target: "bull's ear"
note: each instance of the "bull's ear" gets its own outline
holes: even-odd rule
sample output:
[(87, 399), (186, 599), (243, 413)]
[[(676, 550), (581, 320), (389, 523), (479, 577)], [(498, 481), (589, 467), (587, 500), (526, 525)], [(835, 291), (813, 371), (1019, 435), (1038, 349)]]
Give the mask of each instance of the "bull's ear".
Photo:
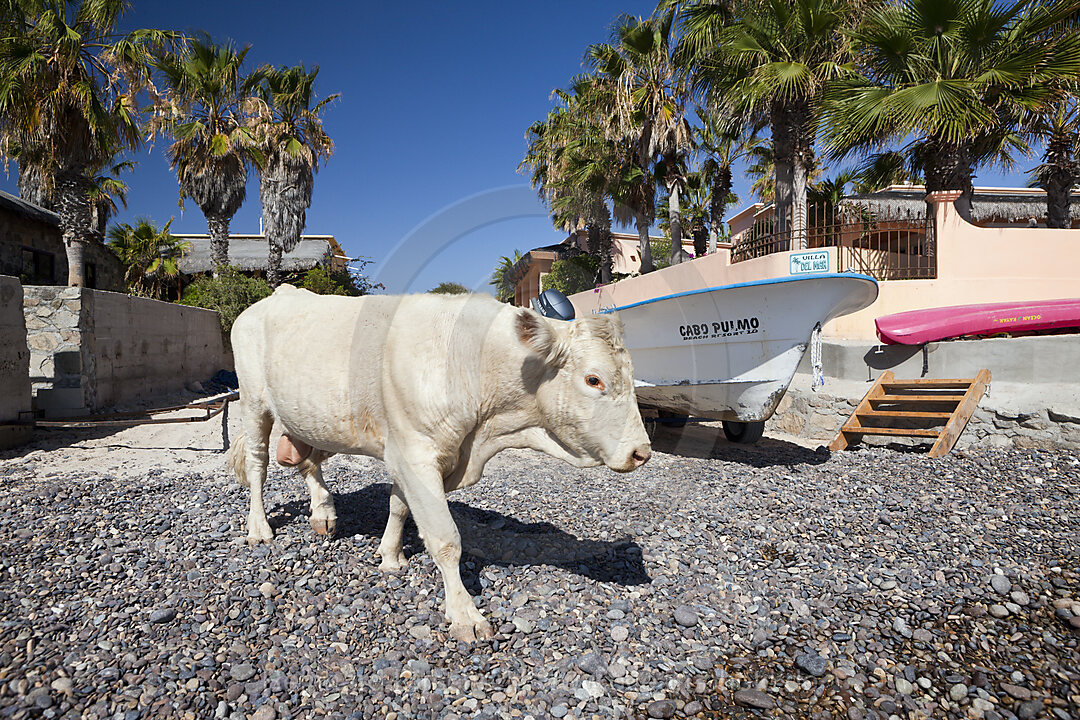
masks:
[(537, 313), (527, 309), (523, 309), (517, 313), (515, 320), (515, 330), (519, 341), (526, 347), (549, 363), (557, 362), (563, 355), (562, 343), (555, 329), (550, 322)]

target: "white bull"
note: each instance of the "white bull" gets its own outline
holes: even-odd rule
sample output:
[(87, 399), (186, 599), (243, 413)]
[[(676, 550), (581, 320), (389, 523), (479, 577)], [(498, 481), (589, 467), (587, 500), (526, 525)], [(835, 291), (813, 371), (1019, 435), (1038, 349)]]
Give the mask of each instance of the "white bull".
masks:
[(233, 469), (252, 492), (247, 534), (250, 542), (270, 541), (273, 537), (262, 502), (272, 425), (278, 421), (294, 447), (311, 452), (298, 464), (311, 493), (311, 524), (318, 532), (333, 532), (336, 518), (333, 500), (323, 481), (319, 464), (334, 453), (362, 454), (384, 459), (394, 479), (388, 522), (378, 550), (383, 572), (403, 568), (402, 529), (410, 510), (427, 549), (443, 575), (451, 635), (462, 640), (491, 636), (491, 627), (475, 607), (459, 576), (460, 536), (449, 511), (445, 492), (477, 483), (488, 460), (505, 448), (533, 448), (582, 468), (604, 464), (619, 472), (629, 472), (649, 460), (650, 444), (636, 405), (630, 356), (622, 344), (620, 323), (611, 317), (589, 317), (570, 322), (549, 320), (532, 311), (503, 304), (483, 295), (452, 297), (434, 295), (345, 297), (321, 296), (285, 285), (238, 316), (231, 334), (241, 396), (243, 433), (230, 450)]

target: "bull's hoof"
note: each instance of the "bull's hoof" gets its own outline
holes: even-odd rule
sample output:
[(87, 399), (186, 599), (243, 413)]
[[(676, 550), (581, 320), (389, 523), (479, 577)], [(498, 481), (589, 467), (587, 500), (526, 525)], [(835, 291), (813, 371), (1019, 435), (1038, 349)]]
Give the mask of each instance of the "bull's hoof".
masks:
[(336, 530), (336, 517), (313, 517), (310, 518), (310, 525), (317, 534), (327, 536), (332, 536)]
[(407, 568), (408, 564), (403, 552), (399, 552), (394, 554), (388, 552), (384, 554), (380, 553), (382, 559), (378, 568), (381, 572), (388, 573), (393, 573), (398, 572)]
[(476, 621), (470, 620), (452, 623), (450, 627), (450, 635), (458, 641), (467, 642), (488, 639), (494, 636), (494, 632), (491, 625), (485, 620)]
[(250, 545), (256, 545), (260, 543), (268, 543), (272, 542), (274, 537), (273, 532), (268, 522), (263, 518), (257, 518), (253, 519), (249, 517), (248, 522), (248, 528), (247, 543)]

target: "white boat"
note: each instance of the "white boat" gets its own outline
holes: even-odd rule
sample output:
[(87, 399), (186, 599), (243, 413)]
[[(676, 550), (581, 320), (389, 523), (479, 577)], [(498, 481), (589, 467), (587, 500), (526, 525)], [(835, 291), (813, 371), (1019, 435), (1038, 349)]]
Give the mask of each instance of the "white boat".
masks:
[(759, 437), (765, 420), (772, 415), (783, 396), (809, 344), (815, 326), (869, 306), (878, 297), (877, 281), (865, 275), (841, 273), (773, 279), (709, 288), (659, 297), (603, 311), (617, 312), (625, 327), (624, 341), (632, 356), (638, 403), (672, 414), (691, 415), (726, 421), (725, 430), (731, 439), (750, 443)]

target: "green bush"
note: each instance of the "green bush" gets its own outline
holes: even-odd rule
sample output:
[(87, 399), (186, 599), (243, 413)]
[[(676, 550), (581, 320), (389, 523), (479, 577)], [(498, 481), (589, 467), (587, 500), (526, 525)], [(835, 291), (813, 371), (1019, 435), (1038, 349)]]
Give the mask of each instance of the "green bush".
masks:
[(318, 266), (307, 272), (299, 286), (317, 294), (330, 295), (359, 296), (365, 294), (362, 289), (358, 288), (354, 276), (347, 271), (332, 271), (320, 266)]
[(542, 290), (555, 289), (568, 296), (575, 293), (593, 289), (598, 281), (599, 260), (594, 256), (583, 254), (553, 262), (550, 272), (542, 278)]
[(435, 294), (446, 294), (450, 295), (463, 294), (467, 294), (471, 292), (467, 287), (459, 283), (451, 281), (445, 281), (428, 291), (428, 293)]
[(214, 310), (218, 312), (223, 332), (228, 335), (235, 320), (242, 311), (259, 300), (272, 295), (272, 289), (265, 280), (247, 277), (234, 267), (222, 267), (217, 277), (203, 276), (198, 278), (185, 289), (179, 302), (186, 305)]

